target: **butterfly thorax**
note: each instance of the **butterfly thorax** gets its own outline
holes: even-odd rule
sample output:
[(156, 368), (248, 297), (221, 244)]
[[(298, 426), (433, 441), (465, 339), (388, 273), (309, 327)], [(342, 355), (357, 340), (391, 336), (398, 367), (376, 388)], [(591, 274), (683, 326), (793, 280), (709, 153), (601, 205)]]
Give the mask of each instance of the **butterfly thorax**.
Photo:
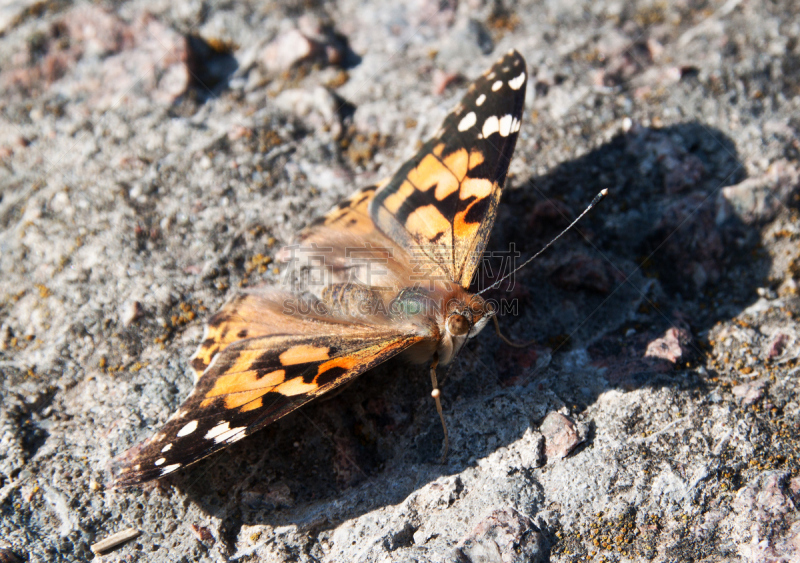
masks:
[(439, 283), (430, 288), (406, 287), (396, 291), (383, 287), (373, 287), (355, 283), (342, 283), (328, 285), (319, 295), (329, 313), (340, 318), (366, 319), (379, 324), (388, 323), (395, 326), (411, 326), (413, 332), (425, 336), (427, 341), (415, 347), (406, 354), (407, 358), (416, 363), (428, 362), (436, 352), (442, 365), (452, 360), (467, 340), (480, 332), (494, 312), (490, 305), (478, 295), (470, 294), (458, 285), (447, 283)]

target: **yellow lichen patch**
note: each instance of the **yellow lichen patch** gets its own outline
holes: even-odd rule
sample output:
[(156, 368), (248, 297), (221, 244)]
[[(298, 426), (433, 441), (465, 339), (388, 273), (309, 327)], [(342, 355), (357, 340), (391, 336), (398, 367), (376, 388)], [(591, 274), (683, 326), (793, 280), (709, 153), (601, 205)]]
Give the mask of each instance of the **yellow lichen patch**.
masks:
[(256, 270), (258, 273), (262, 273), (266, 272), (268, 265), (272, 262), (272, 258), (259, 253), (251, 257), (247, 262), (245, 266), (246, 273), (249, 274)]
[(316, 362), (329, 359), (330, 347), (317, 347), (309, 345), (300, 345), (288, 349), (279, 356), (281, 364), (285, 366), (312, 362)]
[(330, 88), (334, 89), (342, 86), (348, 82), (350, 78), (349, 74), (345, 70), (341, 70), (336, 74), (325, 84)]

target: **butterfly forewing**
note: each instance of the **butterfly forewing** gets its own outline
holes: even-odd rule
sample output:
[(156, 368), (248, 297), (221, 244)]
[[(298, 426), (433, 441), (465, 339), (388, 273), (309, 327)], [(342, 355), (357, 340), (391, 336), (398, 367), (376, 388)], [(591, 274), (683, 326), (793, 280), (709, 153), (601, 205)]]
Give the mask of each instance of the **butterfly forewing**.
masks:
[(491, 69), (475, 82), (453, 112), (447, 116), (439, 132), (374, 195), (370, 204), (370, 214), (377, 227), (409, 252), (415, 259), (437, 264), (438, 273), (468, 288), (487, 242), (519, 131), (524, 103), (527, 75), (524, 59), (515, 51), (511, 51), (495, 63)]
[(319, 333), (311, 335), (272, 335), (237, 341), (216, 355), (181, 408), (152, 438), (118, 458), (111, 468), (116, 478), (115, 487), (126, 487), (165, 475), (211, 454), (239, 440), (287, 414), (317, 396), (343, 384), (424, 339), (421, 335), (374, 330), (366, 332), (362, 326), (343, 330), (338, 327), (320, 327)]

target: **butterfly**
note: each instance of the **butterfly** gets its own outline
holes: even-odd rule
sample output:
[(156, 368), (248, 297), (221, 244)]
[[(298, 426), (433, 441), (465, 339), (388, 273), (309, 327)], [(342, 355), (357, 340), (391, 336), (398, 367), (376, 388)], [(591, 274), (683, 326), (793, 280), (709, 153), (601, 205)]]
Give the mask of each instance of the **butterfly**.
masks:
[(417, 363), (429, 362), (437, 409), (441, 418), (435, 369), (452, 361), (470, 337), (477, 335), (495, 313), (491, 303), (469, 289), (478, 268), (492, 228), (521, 123), (527, 80), (526, 62), (518, 52), (511, 50), (475, 81), (432, 138), (387, 181), (358, 191), (301, 232), (299, 244), (281, 250), (281, 256), (298, 281), (292, 289), (262, 288), (237, 295), (209, 319), (202, 342), (189, 363), (197, 376), (194, 389), (176, 413), (149, 439), (116, 457), (110, 465), (115, 487), (132, 486), (167, 475), (248, 436), (317, 397), (341, 386), (368, 370), (398, 355)]

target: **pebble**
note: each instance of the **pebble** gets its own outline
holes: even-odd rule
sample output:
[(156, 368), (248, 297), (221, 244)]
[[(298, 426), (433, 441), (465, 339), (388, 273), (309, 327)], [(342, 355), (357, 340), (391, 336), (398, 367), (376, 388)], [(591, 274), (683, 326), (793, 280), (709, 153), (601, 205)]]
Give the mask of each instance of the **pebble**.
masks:
[(495, 509), (466, 536), (460, 540), (455, 549), (451, 561), (461, 563), (539, 563), (549, 560), (546, 539), (530, 518), (521, 514), (512, 507)]
[(738, 397), (741, 401), (742, 405), (747, 406), (753, 404), (763, 397), (764, 393), (764, 388), (768, 379), (764, 378), (734, 386), (731, 390), (734, 396)]
[(689, 357), (693, 351), (692, 344), (693, 340), (690, 332), (686, 329), (673, 327), (667, 330), (663, 337), (657, 339), (650, 342), (647, 346), (645, 357), (665, 360), (675, 364), (679, 363)]
[(552, 412), (546, 416), (539, 429), (546, 441), (545, 454), (548, 460), (560, 459), (566, 457), (582, 440), (577, 430), (575, 423), (567, 417), (557, 412)]

